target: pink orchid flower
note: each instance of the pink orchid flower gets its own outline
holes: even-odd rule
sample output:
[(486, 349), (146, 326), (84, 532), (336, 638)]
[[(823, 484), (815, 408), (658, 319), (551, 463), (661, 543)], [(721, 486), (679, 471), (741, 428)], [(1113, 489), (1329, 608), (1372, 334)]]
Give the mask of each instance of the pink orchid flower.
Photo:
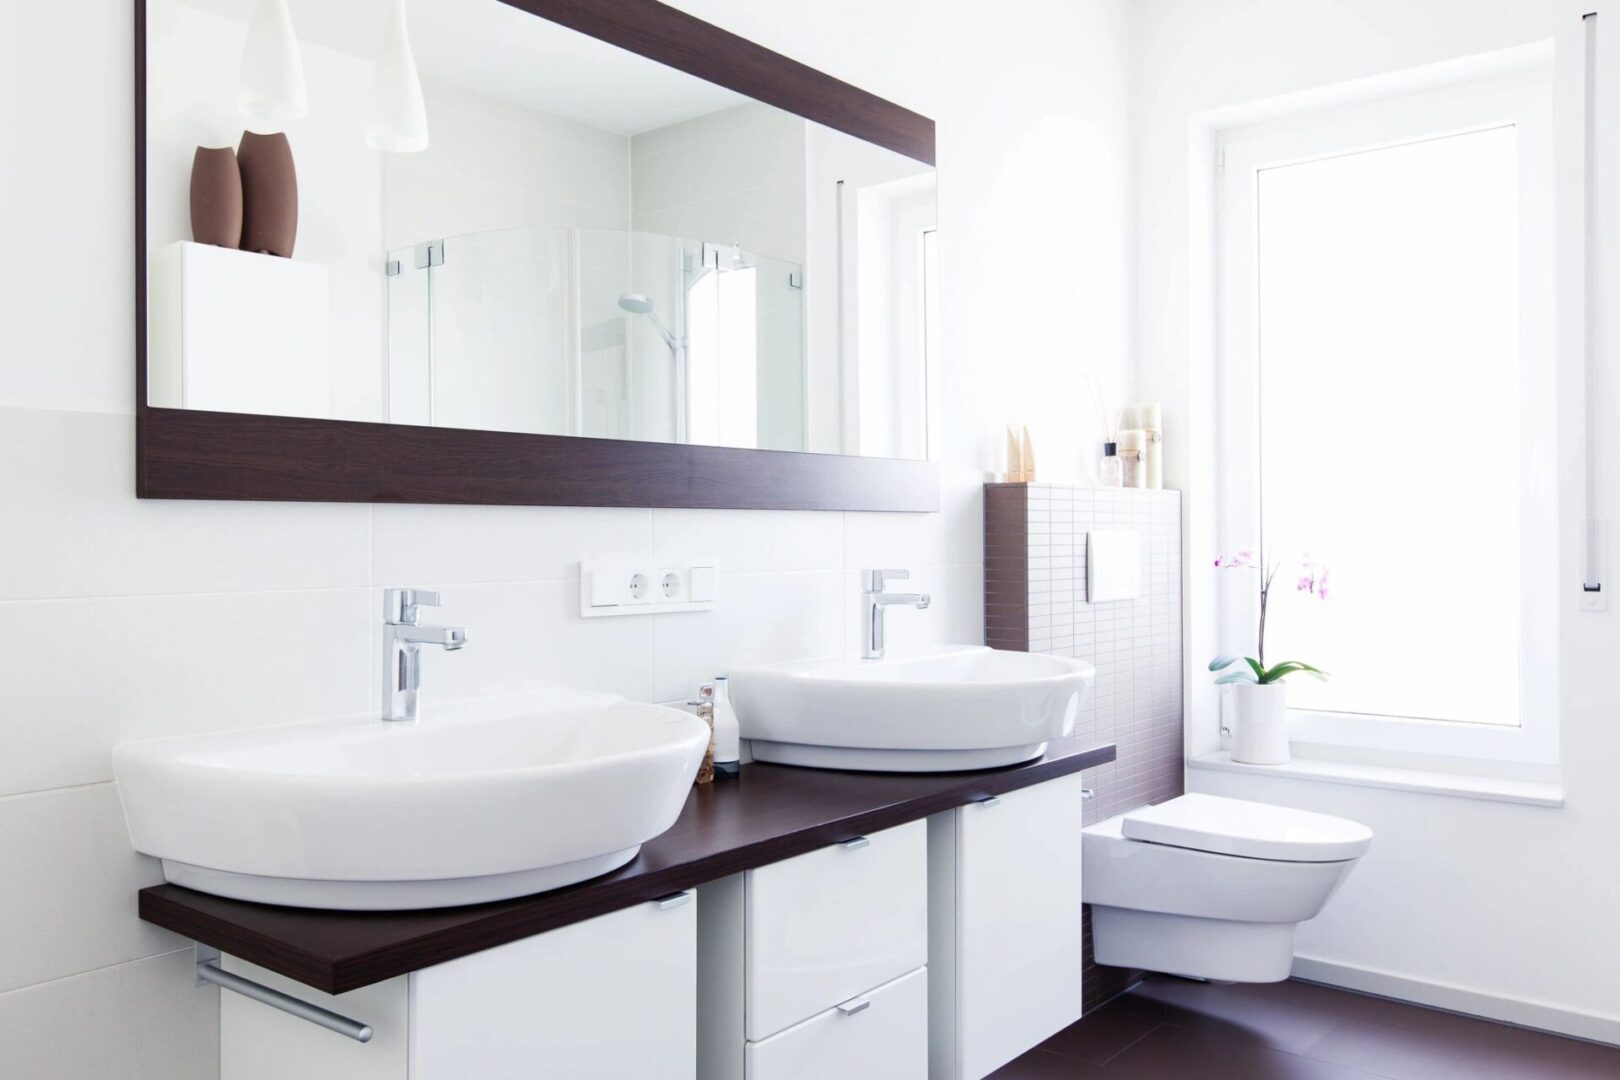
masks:
[(1325, 600), (1329, 593), (1329, 571), (1327, 567), (1306, 555), (1300, 561), (1300, 575), (1296, 587), (1297, 591), (1314, 595), (1316, 598)]
[(1253, 549), (1243, 548), (1230, 555), (1222, 555), (1217, 557), (1214, 562), (1215, 568), (1247, 568), (1257, 566)]

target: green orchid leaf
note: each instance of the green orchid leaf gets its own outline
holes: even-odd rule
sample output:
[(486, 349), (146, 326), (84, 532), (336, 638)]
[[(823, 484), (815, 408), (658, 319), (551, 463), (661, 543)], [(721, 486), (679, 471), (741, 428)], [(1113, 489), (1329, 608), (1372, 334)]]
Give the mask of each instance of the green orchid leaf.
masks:
[[(1286, 661), (1272, 667), (1272, 681), (1279, 679), (1284, 675), (1302, 671), (1321, 681), (1327, 681), (1328, 675), (1320, 669), (1301, 661)], [(1279, 669), (1287, 668), (1278, 675)]]
[(1209, 662), (1208, 670), (1212, 672), (1222, 670), (1237, 661), (1238, 657), (1234, 655), (1223, 654), (1217, 656)]
[(1296, 662), (1283, 662), (1268, 668), (1259, 681), (1263, 684), (1268, 684), (1280, 681), (1286, 676), (1302, 669)]
[(1244, 657), (1245, 660), (1254, 673), (1256, 679), (1261, 683), (1266, 683), (1266, 670), (1257, 659), (1250, 657)]
[(1253, 675), (1246, 671), (1237, 671), (1223, 676), (1215, 681), (1215, 685), (1220, 685), (1240, 683), (1254, 684), (1257, 680)]

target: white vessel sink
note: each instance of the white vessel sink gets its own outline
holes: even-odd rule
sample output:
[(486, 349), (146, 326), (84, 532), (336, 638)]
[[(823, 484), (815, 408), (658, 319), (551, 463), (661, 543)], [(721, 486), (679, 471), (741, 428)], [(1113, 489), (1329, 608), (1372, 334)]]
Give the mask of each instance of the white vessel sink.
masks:
[(167, 881), (223, 896), (304, 907), (374, 910), (448, 906), (532, 894), (607, 873), (633, 859), (642, 843), (669, 829), (679, 815), (708, 742), (707, 725), (691, 714), (607, 695), (559, 692), (502, 698), (443, 709), (415, 722), (351, 719), (123, 744), (114, 750), (115, 769), (134, 848), (162, 859)]
[(1090, 663), (1054, 656), (995, 650), (980, 646), (944, 646), (892, 654), (886, 659), (824, 658), (733, 671), (731, 685), (743, 737), (751, 738), (755, 759), (785, 764), (851, 770), (920, 772), (968, 770), (1013, 764), (1041, 756), (1049, 740), (1070, 734), (1095, 672)]

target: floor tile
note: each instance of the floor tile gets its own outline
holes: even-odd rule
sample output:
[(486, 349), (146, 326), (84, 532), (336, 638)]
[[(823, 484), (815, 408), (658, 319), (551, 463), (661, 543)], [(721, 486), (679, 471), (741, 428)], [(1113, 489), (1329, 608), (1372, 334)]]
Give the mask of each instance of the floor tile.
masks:
[(988, 1080), (1089, 1080), (1108, 1077), (1112, 1075), (1101, 1067), (1075, 1059), (1037, 1049), (1026, 1054), (991, 1074)]
[(1260, 984), (1212, 984), (1152, 975), (1128, 995), (1160, 1023), (1181, 1028), (1210, 1031), (1234, 1039), (1248, 1040), (1273, 1049), (1297, 1053), (1319, 1040), (1341, 1022), (1339, 993), (1296, 983)]
[(1342, 1024), (1305, 1052), (1310, 1058), (1345, 1065), (1402, 1080), (1591, 1080), (1620, 1077), (1620, 1050), (1429, 1010), (1414, 1009), (1425, 1017), (1404, 1017), (1400, 1023), (1382, 1024), (1354, 1021)]
[(1182, 1077), (1199, 1080), (1370, 1080), (1378, 1075), (1337, 1063), (1306, 1057), (1271, 1048), (1246, 1035), (1234, 1036), (1213, 1028), (1201, 1029), (1179, 1028), (1167, 1025), (1156, 1029), (1103, 1066), (1102, 1076), (1119, 1080), (1169, 1080)]
[(1143, 983), (994, 1075), (1002, 1080), (1259, 1080), (1612, 1080), (1620, 1077), (1620, 1049), (1293, 980), (1275, 984), (1206, 984), (1151, 975)]
[(1158, 1022), (1147, 1015), (1126, 995), (1060, 1032), (1041, 1044), (1038, 1049), (1093, 1064), (1104, 1064), (1158, 1027)]

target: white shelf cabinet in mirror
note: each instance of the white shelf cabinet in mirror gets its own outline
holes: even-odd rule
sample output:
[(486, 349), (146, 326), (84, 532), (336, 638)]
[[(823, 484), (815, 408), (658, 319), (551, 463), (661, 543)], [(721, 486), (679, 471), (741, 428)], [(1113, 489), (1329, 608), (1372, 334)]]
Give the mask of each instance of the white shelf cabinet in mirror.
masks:
[(329, 272), (325, 265), (183, 241), (168, 245), (155, 257), (150, 285), (149, 404), (162, 407), (324, 418), (332, 416), (331, 321)]

